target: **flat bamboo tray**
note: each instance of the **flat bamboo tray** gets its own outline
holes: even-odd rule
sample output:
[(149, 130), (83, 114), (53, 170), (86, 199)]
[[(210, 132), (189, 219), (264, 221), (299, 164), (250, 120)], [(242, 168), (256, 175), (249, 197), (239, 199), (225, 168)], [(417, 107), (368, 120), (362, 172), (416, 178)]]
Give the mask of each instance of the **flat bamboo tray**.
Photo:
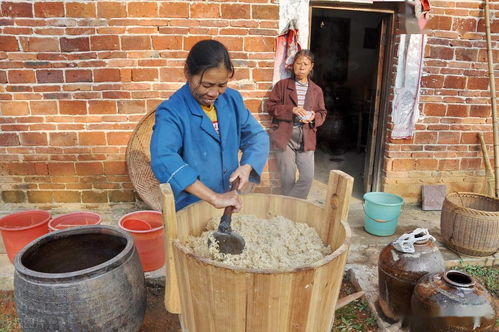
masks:
[(130, 179), (135, 190), (139, 196), (148, 206), (157, 211), (161, 211), (161, 195), (159, 186), (159, 182), (153, 174), (150, 164), (151, 160), (150, 151), (150, 143), (152, 132), (152, 128), (155, 121), (155, 110), (144, 116), (137, 125), (129, 141), (126, 152), (126, 163)]

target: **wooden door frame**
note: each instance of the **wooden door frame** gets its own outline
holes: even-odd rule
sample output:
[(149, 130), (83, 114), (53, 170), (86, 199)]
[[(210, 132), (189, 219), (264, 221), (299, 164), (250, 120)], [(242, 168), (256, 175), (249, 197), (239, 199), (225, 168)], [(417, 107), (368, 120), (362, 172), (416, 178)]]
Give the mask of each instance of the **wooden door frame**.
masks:
[[(377, 118), (377, 128), (370, 127), (368, 134), (368, 141), (373, 138), (373, 132), (376, 131), (376, 137), (374, 137), (374, 142), (369, 149), (366, 149), (366, 155), (365, 160), (370, 159), (366, 164), (370, 164), (372, 169), (372, 176), (368, 183), (363, 186), (364, 190), (369, 191), (381, 191), (382, 187), (383, 172), (386, 130), (389, 101), (391, 76), (391, 69), (393, 65), (393, 57), (389, 56), (393, 53), (393, 43), (396, 9), (388, 7), (384, 4), (380, 6), (376, 6), (376, 4), (350, 4), (328, 3), (325, 1), (311, 1), (309, 13), (309, 31), (308, 46), (310, 49), (311, 37), (312, 9), (319, 9), (337, 10), (348, 11), (359, 11), (377, 13), (386, 15), (387, 30), (385, 42), (384, 59), (378, 59), (378, 63), (383, 60), (383, 68), (381, 72), (376, 74), (381, 76), (379, 91), (381, 91), (379, 108), (371, 116)], [(367, 167), (364, 167), (364, 178), (369, 174)], [(373, 121), (371, 117), (370, 123)]]

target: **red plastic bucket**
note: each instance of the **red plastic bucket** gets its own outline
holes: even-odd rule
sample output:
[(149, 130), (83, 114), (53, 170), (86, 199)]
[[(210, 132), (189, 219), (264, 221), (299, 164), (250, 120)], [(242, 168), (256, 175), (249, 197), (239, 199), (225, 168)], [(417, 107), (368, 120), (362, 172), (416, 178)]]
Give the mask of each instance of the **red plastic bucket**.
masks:
[(52, 231), (60, 230), (68, 228), (81, 226), (92, 225), (97, 225), (101, 223), (102, 219), (100, 215), (92, 212), (83, 212), (76, 212), (60, 215), (49, 221), (48, 226), (49, 230)]
[(51, 218), (51, 213), (43, 210), (28, 210), (7, 215), (0, 219), (0, 229), (9, 260), (13, 263), (14, 258), (18, 251), (22, 249), (27, 244), (41, 236), (48, 233), (48, 223)]
[(146, 272), (157, 270), (163, 266), (165, 262), (164, 235), (164, 227), (162, 215), (160, 212), (154, 211), (136, 211), (128, 214), (122, 217), (119, 222), (119, 227), (130, 233), (133, 237), (143, 269)]

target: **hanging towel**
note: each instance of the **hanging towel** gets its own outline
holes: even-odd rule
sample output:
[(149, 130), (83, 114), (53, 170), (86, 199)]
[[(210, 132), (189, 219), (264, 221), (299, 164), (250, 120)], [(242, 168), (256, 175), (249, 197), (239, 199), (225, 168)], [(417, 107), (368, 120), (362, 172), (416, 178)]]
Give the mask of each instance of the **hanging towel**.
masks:
[(291, 20), (286, 30), (282, 34), (277, 37), (276, 54), (275, 59), (273, 81), (274, 84), (280, 80), (284, 78), (290, 77), (290, 70), (291, 72), (295, 54), (302, 49), (298, 40), (298, 30), (295, 26), (296, 22), (295, 20)]

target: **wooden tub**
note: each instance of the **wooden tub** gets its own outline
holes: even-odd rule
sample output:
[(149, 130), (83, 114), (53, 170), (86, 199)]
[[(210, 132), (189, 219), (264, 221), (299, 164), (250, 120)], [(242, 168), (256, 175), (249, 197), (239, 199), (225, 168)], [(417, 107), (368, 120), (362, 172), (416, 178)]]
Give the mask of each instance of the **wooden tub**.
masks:
[(221, 216), (223, 211), (203, 202), (191, 205), (175, 213), (173, 195), (169, 185), (161, 185), (163, 214), (165, 220), (167, 269), (165, 305), (169, 312), (180, 314), (183, 332), (284, 332), (288, 331), (307, 332), (330, 332), (333, 325), (335, 309), (350, 243), (350, 230), (346, 222), (354, 178), (340, 171), (331, 171), (325, 205), (320, 206), (304, 200), (284, 196), (263, 194), (248, 194), (243, 196), (243, 208), (240, 214), (251, 214), (264, 218), (280, 215), (296, 222), (304, 222), (315, 228), (323, 241), (332, 247), (333, 253), (314, 264), (287, 271), (264, 271), (227, 267), (222, 264), (212, 263), (191, 253), (183, 244), (189, 235), (200, 235), (211, 218)]

